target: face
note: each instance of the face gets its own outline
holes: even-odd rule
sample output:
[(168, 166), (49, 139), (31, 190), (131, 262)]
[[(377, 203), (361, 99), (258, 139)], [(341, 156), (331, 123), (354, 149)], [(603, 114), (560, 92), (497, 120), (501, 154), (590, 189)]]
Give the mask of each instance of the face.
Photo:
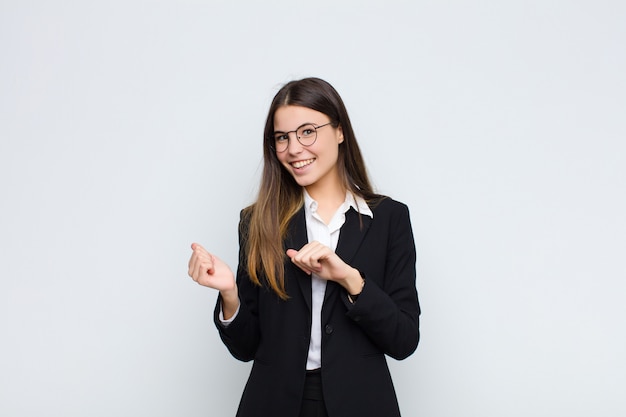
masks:
[[(306, 187), (311, 195), (325, 189), (335, 189), (341, 186), (337, 165), (339, 148), (339, 144), (344, 141), (341, 127), (334, 128), (331, 124), (317, 129), (317, 139), (311, 146), (304, 146), (297, 140), (295, 132), (289, 133), (289, 139), (287, 149), (282, 152), (276, 152), (278, 160), (293, 177), (299, 185)], [(276, 111), (274, 117), (274, 132), (288, 132), (293, 131), (306, 124), (317, 126), (325, 125), (331, 121), (328, 116), (320, 112), (302, 106), (283, 106)]]

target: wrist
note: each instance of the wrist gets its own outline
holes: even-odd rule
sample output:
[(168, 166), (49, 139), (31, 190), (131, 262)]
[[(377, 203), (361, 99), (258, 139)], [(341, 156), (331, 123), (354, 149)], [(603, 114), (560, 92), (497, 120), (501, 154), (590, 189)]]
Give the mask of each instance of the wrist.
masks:
[(228, 304), (238, 304), (238, 289), (236, 285), (235, 284), (234, 288), (227, 290), (222, 290), (220, 291), (220, 295), (222, 299), (222, 302)]
[(363, 288), (365, 282), (364, 279), (358, 270), (352, 267), (352, 270), (346, 279), (344, 287), (349, 295), (356, 296), (360, 294)]
[(239, 307), (239, 301), (237, 287), (235, 286), (234, 290), (220, 291), (222, 310), (224, 320), (228, 320), (231, 319)]

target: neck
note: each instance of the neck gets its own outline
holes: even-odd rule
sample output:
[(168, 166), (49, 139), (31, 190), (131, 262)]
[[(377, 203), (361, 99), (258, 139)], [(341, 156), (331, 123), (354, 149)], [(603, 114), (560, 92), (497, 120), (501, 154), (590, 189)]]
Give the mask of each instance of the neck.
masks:
[(327, 223), (339, 207), (344, 203), (346, 195), (346, 190), (339, 183), (332, 187), (323, 187), (325, 188), (311, 186), (305, 187), (308, 193), (318, 204), (318, 212), (325, 222)]
[(319, 204), (330, 203), (339, 201), (339, 204), (343, 203), (345, 199), (346, 192), (345, 188), (338, 183), (330, 185), (327, 185), (323, 187), (312, 185), (305, 187), (309, 195)]

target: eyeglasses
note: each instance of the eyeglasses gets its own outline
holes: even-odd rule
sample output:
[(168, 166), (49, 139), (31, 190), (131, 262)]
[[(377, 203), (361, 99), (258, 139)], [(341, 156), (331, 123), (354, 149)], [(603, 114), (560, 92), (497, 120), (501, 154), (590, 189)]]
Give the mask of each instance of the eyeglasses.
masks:
[(287, 150), (290, 138), (289, 134), (294, 132), (299, 143), (304, 146), (310, 146), (314, 144), (317, 138), (317, 130), (330, 124), (333, 122), (329, 122), (323, 125), (317, 126), (310, 123), (305, 124), (292, 131), (284, 132), (275, 132), (272, 137), (273, 137), (274, 143), (273, 147), (276, 152), (283, 152)]

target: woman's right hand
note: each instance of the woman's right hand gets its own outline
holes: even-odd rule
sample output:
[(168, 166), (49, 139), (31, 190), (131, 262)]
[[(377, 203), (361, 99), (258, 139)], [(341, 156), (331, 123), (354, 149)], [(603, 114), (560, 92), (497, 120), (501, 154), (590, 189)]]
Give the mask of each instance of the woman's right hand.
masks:
[(222, 298), (222, 310), (224, 319), (229, 319), (234, 315), (239, 306), (238, 290), (234, 275), (229, 266), (216, 256), (211, 254), (199, 244), (194, 243), (190, 246), (193, 252), (189, 262), (189, 268), (188, 273), (191, 278), (199, 284), (208, 287), (218, 290)]
[(191, 244), (192, 255), (189, 261), (189, 268), (188, 273), (191, 278), (199, 284), (208, 287), (215, 289), (223, 293), (233, 292), (237, 289), (234, 276), (230, 268), (220, 259), (216, 256), (211, 254), (199, 244), (195, 243)]

